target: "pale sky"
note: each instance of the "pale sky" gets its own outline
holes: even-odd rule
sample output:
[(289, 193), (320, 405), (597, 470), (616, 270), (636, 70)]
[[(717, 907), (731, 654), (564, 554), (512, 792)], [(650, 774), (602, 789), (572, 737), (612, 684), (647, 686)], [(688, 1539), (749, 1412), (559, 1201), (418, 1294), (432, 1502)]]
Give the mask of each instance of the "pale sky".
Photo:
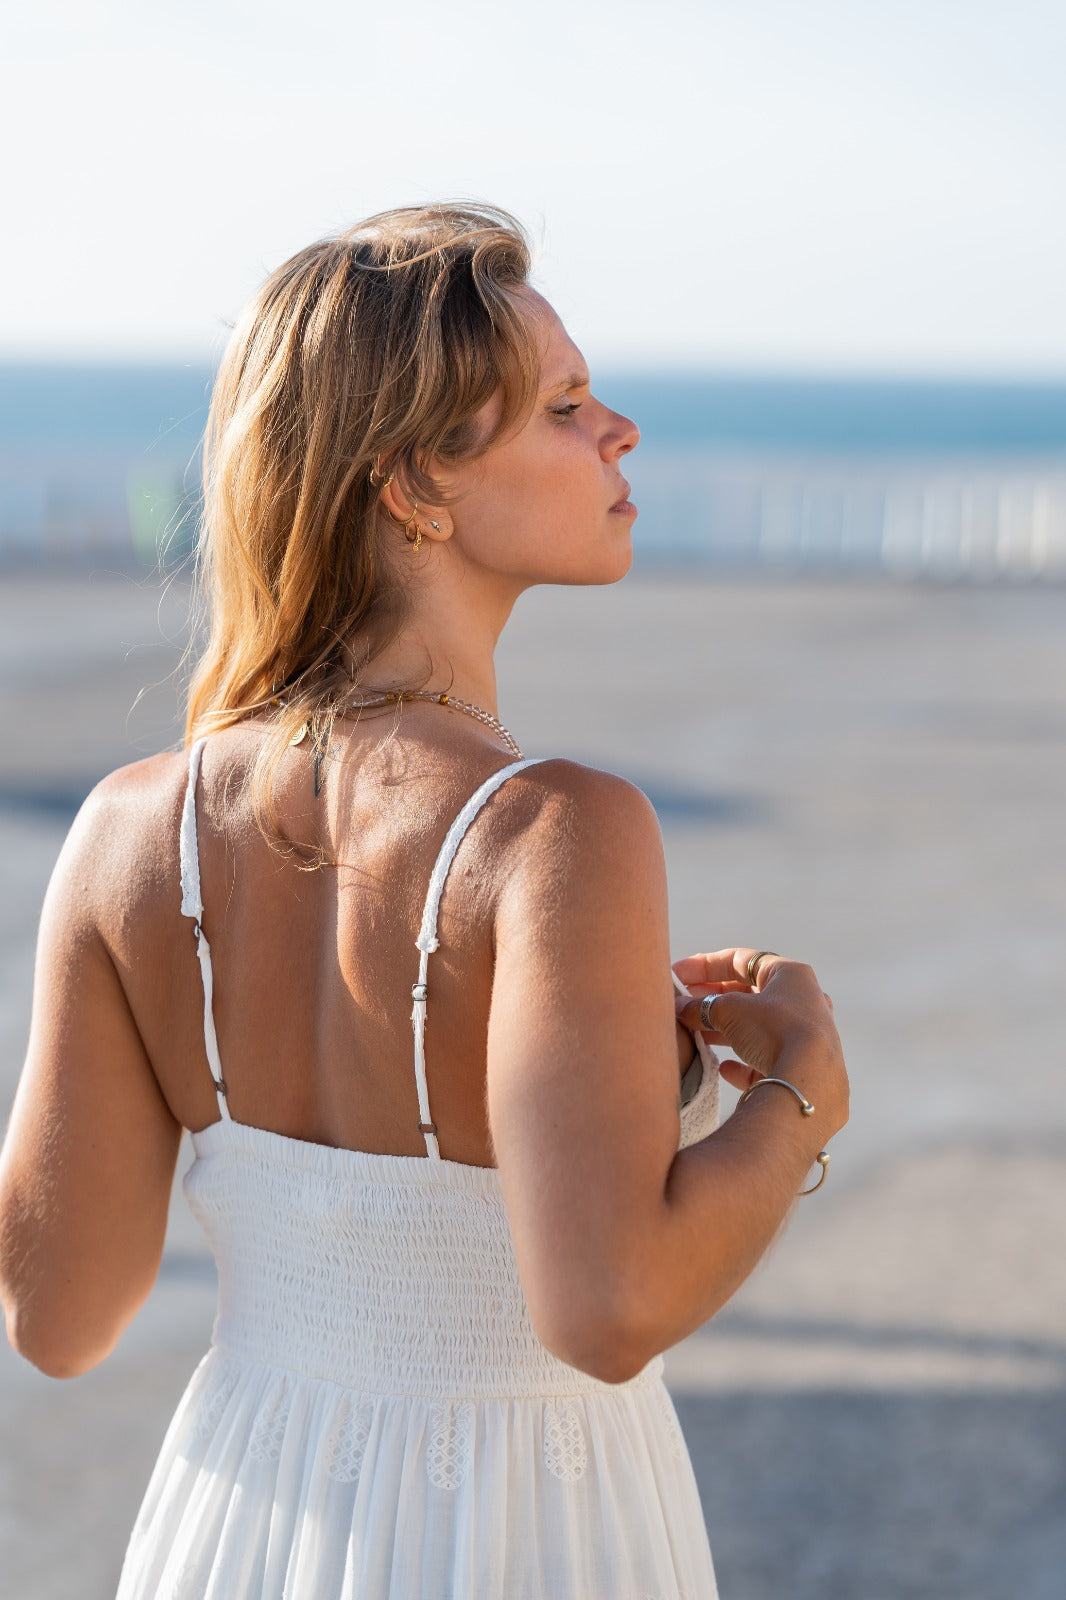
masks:
[(601, 365), (1066, 375), (1066, 3), (1055, 0), (572, 0), (566, 6), (427, 0), (373, 5), (326, 0), (35, 0), (6, 14), (0, 72), (4, 243), (0, 276), (0, 357), (205, 358), (216, 354), (228, 324), (261, 277), (306, 242), (388, 205), (468, 195), (506, 205), (528, 225), (538, 244), (537, 279), (591, 359)]

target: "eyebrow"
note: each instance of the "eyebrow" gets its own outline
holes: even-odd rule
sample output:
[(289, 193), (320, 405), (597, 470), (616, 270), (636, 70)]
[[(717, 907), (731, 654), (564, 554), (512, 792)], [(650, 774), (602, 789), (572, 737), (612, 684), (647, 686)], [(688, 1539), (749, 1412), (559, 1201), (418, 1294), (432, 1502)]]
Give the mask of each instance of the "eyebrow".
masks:
[(552, 390), (579, 388), (588, 386), (590, 382), (589, 374), (574, 370), (561, 379), (546, 386), (543, 392), (548, 392)]

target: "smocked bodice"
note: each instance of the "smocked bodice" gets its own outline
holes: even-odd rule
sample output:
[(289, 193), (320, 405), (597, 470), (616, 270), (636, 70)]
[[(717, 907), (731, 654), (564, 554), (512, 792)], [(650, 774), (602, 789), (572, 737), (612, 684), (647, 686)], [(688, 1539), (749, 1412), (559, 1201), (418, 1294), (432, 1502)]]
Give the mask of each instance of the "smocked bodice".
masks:
[[(540, 1343), (531, 1325), (518, 1272), (497, 1170), (420, 1157), (371, 1154), (295, 1140), (229, 1120), (217, 1122), (192, 1137), (197, 1158), (184, 1179), (187, 1197), (210, 1241), (220, 1274), (215, 1343), (239, 1356), (375, 1393), (480, 1397), (585, 1393), (607, 1387), (555, 1358)], [(717, 1120), (717, 1074), (705, 1068), (701, 1088), (682, 1112), (681, 1146), (712, 1132)], [(635, 1381), (662, 1370), (659, 1357)]]

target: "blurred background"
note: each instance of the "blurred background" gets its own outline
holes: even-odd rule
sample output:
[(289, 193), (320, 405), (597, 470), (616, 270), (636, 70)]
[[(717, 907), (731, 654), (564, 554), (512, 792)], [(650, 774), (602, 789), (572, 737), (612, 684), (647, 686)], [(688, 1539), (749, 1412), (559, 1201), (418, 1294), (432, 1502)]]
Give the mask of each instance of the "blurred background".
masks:
[[(854, 1073), (853, 1122), (837, 1142), (829, 1179), (730, 1308), (669, 1355), (667, 1371), (697, 1469), (724, 1599), (1059, 1600), (1066, 1591), (1066, 1287), (1060, 1234), (1066, 1199), (1063, 1027), (1066, 780), (1066, 211), (1066, 12), (1048, 0), (894, 0), (894, 4), (592, 0), (560, 12), (459, 0), (446, 9), (414, 0), (398, 16), (326, 0), (218, 0), (213, 7), (45, 0), (6, 19), (0, 116), (7, 147), (0, 310), (0, 1101), (10, 1102), (25, 1047), (38, 905), (65, 831), (88, 788), (107, 770), (179, 740), (200, 434), (215, 364), (237, 312), (263, 276), (308, 240), (390, 205), (467, 195), (508, 206), (535, 237), (538, 282), (589, 357), (598, 394), (639, 420), (644, 437), (628, 468), (639, 510), (634, 572), (619, 589), (529, 595), (500, 647), (501, 714), (528, 750), (566, 754), (631, 776), (656, 803), (667, 845), (675, 955), (735, 943), (772, 946), (813, 961), (834, 998)], [(170, 1412), (210, 1333), (211, 1263), (177, 1192), (159, 1286), (113, 1357), (85, 1379), (56, 1385), (0, 1349), (0, 1569), (18, 1600), (112, 1594), (126, 1537)]]

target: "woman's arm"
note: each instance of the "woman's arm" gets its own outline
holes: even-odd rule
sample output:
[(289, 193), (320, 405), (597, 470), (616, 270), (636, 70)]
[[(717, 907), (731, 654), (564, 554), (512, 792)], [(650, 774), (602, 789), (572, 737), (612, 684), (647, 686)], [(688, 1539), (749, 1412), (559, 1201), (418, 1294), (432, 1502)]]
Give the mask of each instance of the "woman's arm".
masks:
[(750, 1272), (777, 1232), (818, 1150), (846, 1119), (846, 1079), (831, 1013), (812, 972), (794, 963), (780, 963), (764, 995), (746, 995), (742, 1029), (817, 1108), (808, 1119), (788, 1092), (769, 1088), (754, 1096), (715, 1134), (680, 1153), (676, 1046), (668, 948), (665, 873), (658, 823), (646, 798), (621, 780), (564, 763), (552, 763), (539, 812), (513, 847), (498, 910), (497, 961), (489, 1033), (488, 1093), (492, 1134), (524, 1289), (538, 1336), (556, 1355), (606, 1381), (622, 1381), (714, 1314)]
[(130, 909), (129, 839), (144, 829), (144, 799), (138, 779), (117, 773), (90, 795), (62, 849), (46, 896), (39, 933), (29, 1049), (0, 1158), (0, 1291), (9, 1339), (14, 1348), (51, 1376), (66, 1377), (83, 1372), (105, 1358), (147, 1295), (158, 1271), (181, 1132), (157, 1085), (101, 927), (108, 906), (119, 921)]

